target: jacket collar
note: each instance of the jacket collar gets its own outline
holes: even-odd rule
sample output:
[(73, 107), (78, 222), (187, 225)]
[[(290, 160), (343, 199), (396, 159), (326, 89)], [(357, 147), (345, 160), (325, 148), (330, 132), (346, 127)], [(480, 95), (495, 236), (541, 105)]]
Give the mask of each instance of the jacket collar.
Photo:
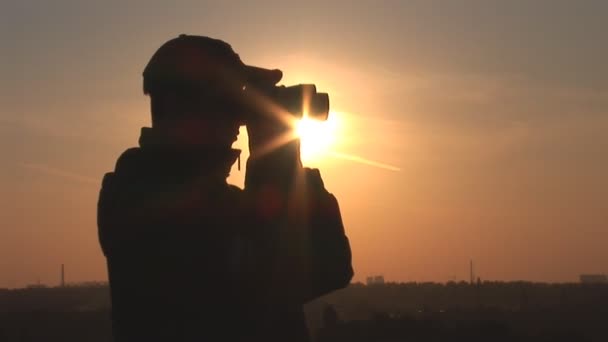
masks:
[(207, 173), (215, 175), (224, 179), (228, 177), (232, 166), (240, 156), (241, 150), (231, 148), (222, 150), (199, 146), (180, 146), (173, 143), (155, 129), (148, 127), (142, 127), (139, 140), (139, 144), (142, 149), (158, 151), (162, 153), (167, 153), (171, 159), (176, 159)]

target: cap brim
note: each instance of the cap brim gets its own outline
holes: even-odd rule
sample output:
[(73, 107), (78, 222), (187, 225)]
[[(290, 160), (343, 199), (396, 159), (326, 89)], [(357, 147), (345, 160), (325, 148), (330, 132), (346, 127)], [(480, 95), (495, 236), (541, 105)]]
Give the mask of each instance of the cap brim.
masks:
[(281, 70), (275, 69), (267, 69), (253, 66), (245, 65), (245, 71), (248, 84), (249, 83), (267, 83), (276, 84), (281, 80), (283, 75)]

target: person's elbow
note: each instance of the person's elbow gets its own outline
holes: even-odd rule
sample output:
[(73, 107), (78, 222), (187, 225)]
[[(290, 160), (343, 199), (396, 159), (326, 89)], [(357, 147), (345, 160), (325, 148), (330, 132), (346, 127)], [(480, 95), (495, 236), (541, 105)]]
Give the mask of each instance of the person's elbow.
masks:
[(352, 280), (354, 276), (354, 270), (352, 264), (352, 258), (350, 248), (348, 248), (348, 252), (342, 264), (341, 271), (339, 275), (337, 284), (339, 288), (344, 288), (348, 286)]
[(334, 265), (331, 272), (332, 274), (333, 289), (339, 289), (347, 287), (350, 283), (354, 275), (354, 270), (352, 264), (352, 256), (350, 248), (348, 241), (348, 239), (345, 235), (343, 245), (340, 249), (342, 252), (338, 255), (334, 256)]
[(354, 271), (352, 265), (350, 264), (346, 266), (337, 279), (336, 284), (337, 289), (347, 288), (346, 287), (350, 284), (352, 279), (354, 275)]

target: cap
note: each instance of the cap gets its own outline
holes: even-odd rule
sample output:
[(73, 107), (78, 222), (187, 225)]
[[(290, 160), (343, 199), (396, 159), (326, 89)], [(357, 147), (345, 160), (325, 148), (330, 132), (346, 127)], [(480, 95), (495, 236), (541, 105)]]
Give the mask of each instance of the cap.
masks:
[(240, 89), (246, 84), (264, 82), (277, 83), (282, 77), (282, 72), (276, 69), (272, 70), (244, 64), (229, 44), (221, 40), (203, 36), (181, 34), (176, 38), (170, 40), (163, 44), (153, 55), (143, 71), (143, 89), (145, 94), (168, 87), (190, 85), (216, 88), (221, 87)]

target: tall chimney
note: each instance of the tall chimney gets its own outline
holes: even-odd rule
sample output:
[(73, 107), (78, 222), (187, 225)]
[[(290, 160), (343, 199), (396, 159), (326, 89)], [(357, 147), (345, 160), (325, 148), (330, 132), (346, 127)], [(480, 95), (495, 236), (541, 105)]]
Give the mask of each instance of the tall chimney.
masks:
[(473, 285), (474, 283), (474, 277), (473, 262), (471, 258), (470, 263), (470, 284)]
[(61, 264), (61, 287), (64, 287), (65, 285), (65, 273), (64, 264)]

